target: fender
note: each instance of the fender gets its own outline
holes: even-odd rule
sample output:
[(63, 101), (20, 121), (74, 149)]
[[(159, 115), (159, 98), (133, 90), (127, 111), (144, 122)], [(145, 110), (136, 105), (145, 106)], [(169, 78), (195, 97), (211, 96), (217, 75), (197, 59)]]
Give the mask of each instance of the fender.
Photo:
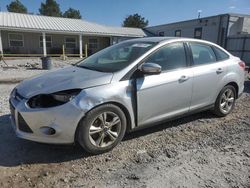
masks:
[(82, 113), (82, 117), (84, 117), (88, 112), (94, 108), (103, 104), (110, 103), (114, 103), (119, 105), (126, 109), (127, 112), (130, 118), (130, 122), (131, 124), (130, 128), (132, 129), (136, 126), (135, 119), (135, 105), (131, 99), (132, 98), (134, 98), (133, 86), (131, 80), (125, 80), (127, 81), (122, 81), (113, 83), (106, 85), (91, 88), (85, 89), (77, 96), (75, 104), (77, 107), (81, 109)]

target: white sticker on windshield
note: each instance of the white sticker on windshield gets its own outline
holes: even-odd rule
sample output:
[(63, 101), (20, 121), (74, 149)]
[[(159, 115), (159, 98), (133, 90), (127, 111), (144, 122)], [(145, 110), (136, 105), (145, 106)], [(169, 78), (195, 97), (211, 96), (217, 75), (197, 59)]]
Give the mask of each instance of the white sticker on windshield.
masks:
[(151, 46), (153, 44), (141, 43), (136, 43), (138, 44), (133, 44), (132, 47), (137, 47), (146, 48)]

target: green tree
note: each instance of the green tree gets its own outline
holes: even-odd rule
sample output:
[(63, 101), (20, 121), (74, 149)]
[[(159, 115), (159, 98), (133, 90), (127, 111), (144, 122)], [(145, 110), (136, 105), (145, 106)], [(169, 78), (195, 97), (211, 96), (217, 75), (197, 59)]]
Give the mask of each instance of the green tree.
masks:
[(27, 9), (19, 0), (15, 0), (13, 1), (8, 5), (6, 6), (8, 11), (10, 12), (23, 13), (27, 13)]
[(81, 19), (82, 17), (79, 10), (73, 9), (74, 8), (69, 8), (68, 10), (64, 12), (63, 17), (68, 18), (70, 18)]
[(41, 7), (40, 7), (39, 11), (41, 15), (51, 16), (60, 17), (62, 16), (62, 13), (60, 9), (60, 5), (54, 0), (46, 0), (46, 2), (45, 3), (41, 3)]
[(130, 15), (124, 19), (126, 20), (123, 21), (123, 25), (121, 26), (126, 27), (130, 27), (143, 28), (147, 26), (148, 24), (148, 20), (147, 20), (143, 17), (138, 14), (132, 14), (134, 15)]

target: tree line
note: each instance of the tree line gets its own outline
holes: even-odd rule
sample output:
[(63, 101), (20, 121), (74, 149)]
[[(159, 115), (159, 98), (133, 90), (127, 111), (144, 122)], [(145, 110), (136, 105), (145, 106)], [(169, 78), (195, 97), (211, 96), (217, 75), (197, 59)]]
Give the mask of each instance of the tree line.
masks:
[[(79, 10), (70, 7), (70, 8), (63, 13), (60, 8), (60, 5), (55, 1), (57, 0), (45, 0), (47, 1), (41, 3), (39, 10), (40, 15), (50, 16), (59, 17), (72, 18), (77, 19), (81, 19), (82, 17)], [(149, 21), (145, 19), (145, 18), (138, 14), (134, 14), (126, 17), (123, 22), (122, 26), (125, 27), (133, 27), (142, 28), (147, 26)], [(13, 12), (20, 13), (28, 14), (28, 9), (27, 8), (24, 4), (22, 4), (20, 0), (14, 0), (7, 5), (7, 9), (9, 12)], [(31, 13), (29, 13), (29, 14), (33, 14)]]
[[(70, 18), (81, 19), (82, 17), (79, 10), (78, 10), (71, 8), (70, 8), (63, 13), (62, 12), (60, 8), (60, 5), (54, 0), (46, 0), (46, 2), (44, 3), (42, 2), (40, 7), (39, 10), (40, 15), (50, 16), (61, 17)], [(18, 0), (14, 0), (7, 5), (7, 10), (10, 12), (22, 13), (26, 14), (28, 13), (28, 9), (26, 8), (24, 4), (20, 3), (22, 2)]]

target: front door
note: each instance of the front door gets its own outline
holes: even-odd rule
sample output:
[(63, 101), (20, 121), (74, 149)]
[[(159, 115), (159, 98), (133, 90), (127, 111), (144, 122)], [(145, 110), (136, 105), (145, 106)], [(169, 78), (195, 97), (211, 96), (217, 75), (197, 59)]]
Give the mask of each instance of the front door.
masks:
[(138, 78), (136, 83), (137, 87), (137, 102), (138, 124), (139, 126), (161, 121), (167, 118), (183, 114), (189, 111), (190, 101), (191, 103), (192, 86), (192, 82), (193, 74), (187, 66), (186, 55), (185, 51), (184, 44), (180, 42), (169, 44), (161, 48), (147, 58), (143, 63), (154, 63), (159, 64), (162, 68), (162, 72), (158, 75), (144, 75), (144, 77)]

